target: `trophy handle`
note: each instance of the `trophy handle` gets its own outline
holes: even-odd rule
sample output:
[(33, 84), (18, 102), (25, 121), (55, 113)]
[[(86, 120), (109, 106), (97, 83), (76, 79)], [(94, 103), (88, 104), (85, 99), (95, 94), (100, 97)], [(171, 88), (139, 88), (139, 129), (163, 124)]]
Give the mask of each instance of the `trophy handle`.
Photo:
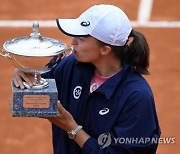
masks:
[[(68, 48), (65, 52), (65, 54), (67, 56), (68, 56), (72, 54), (73, 52), (73, 47)], [(70, 51), (69, 55), (68, 53), (67, 55), (66, 53), (69, 49)]]
[(0, 50), (0, 56), (5, 57), (11, 59), (11, 55), (10, 57), (9, 53), (4, 52)]
[[(72, 54), (73, 52), (73, 47), (71, 47), (67, 48), (63, 53), (63, 57), (62, 55), (61, 60), (66, 57)], [(68, 54), (67, 51), (68, 51), (70, 50), (70, 52)]]

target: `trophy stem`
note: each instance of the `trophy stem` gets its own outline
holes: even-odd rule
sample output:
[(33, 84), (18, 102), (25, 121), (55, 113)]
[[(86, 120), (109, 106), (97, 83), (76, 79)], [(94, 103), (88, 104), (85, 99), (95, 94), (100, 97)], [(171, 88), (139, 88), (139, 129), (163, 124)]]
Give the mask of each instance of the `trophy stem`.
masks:
[(39, 84), (40, 80), (39, 82), (38, 75), (38, 74), (35, 70), (34, 79), (36, 84)]

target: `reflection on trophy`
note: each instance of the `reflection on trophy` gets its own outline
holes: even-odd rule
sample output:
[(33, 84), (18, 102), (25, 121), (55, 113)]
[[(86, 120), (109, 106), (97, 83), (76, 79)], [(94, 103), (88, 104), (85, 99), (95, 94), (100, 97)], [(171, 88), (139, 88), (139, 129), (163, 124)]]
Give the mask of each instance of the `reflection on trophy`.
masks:
[(15, 68), (20, 69), (26, 72), (34, 72), (34, 77), (36, 84), (31, 88), (26, 82), (22, 82), (27, 89), (22, 89), (15, 87), (13, 83), (11, 83), (13, 93), (13, 97), (10, 101), (12, 111), (12, 115), (16, 117), (55, 117), (59, 115), (57, 105), (58, 95), (55, 80), (53, 79), (48, 79), (38, 78), (38, 74), (46, 73), (56, 66), (57, 62), (66, 56), (66, 51), (69, 50), (65, 44), (54, 39), (41, 36), (39, 32), (39, 25), (36, 21), (33, 24), (33, 32), (27, 37), (15, 38), (4, 43), (3, 46), (4, 52), (1, 52), (0, 55), (9, 59)]

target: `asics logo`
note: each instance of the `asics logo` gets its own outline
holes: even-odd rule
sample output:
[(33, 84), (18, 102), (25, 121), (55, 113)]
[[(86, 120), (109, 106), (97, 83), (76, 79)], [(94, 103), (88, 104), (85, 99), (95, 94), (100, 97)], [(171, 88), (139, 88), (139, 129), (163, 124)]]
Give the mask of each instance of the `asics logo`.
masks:
[(107, 108), (105, 108), (99, 111), (100, 116), (101, 115), (104, 115), (108, 113), (109, 113), (109, 109)]
[(88, 21), (82, 21), (81, 23), (81, 27), (82, 26), (86, 27), (90, 25), (90, 22)]

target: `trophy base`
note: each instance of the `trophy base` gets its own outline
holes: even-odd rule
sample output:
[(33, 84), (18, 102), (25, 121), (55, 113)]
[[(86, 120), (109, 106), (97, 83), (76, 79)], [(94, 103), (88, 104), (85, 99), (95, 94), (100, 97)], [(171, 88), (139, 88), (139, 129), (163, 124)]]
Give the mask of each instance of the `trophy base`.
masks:
[(54, 79), (46, 79), (49, 84), (49, 86), (43, 89), (22, 89), (15, 87), (13, 83), (12, 82), (13, 99), (10, 100), (10, 103), (13, 117), (56, 117), (60, 114), (59, 113), (57, 105), (58, 98), (58, 94), (55, 81)]

